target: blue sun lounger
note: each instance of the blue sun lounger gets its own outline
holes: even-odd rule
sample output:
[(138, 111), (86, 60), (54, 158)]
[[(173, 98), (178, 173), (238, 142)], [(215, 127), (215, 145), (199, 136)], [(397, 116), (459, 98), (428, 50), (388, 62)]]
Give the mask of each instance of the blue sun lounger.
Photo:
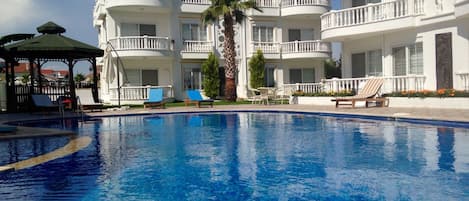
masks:
[(186, 100), (186, 106), (190, 103), (194, 103), (196, 106), (200, 108), (203, 103), (204, 105), (204, 103), (213, 107), (213, 104), (214, 100), (210, 99), (203, 99), (203, 98), (198, 90), (190, 90), (186, 91), (186, 92), (188, 100)]
[(144, 102), (144, 108), (150, 107), (151, 108), (157, 107), (162, 108), (166, 107), (165, 106), (165, 103), (163, 99), (163, 89), (161, 88), (151, 88), (149, 92), (149, 95), (148, 100)]
[(14, 126), (0, 125), (0, 134), (3, 133), (11, 133), (16, 131), (18, 129), (16, 128), (18, 127)]

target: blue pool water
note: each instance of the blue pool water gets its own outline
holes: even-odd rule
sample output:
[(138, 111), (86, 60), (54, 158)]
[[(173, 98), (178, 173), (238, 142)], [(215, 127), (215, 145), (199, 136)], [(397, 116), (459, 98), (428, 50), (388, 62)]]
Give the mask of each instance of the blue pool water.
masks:
[[(22, 125), (55, 128), (64, 128), (78, 132), (82, 136), (90, 136), (93, 140), (91, 145), (75, 154), (27, 169), (0, 173), (0, 200), (232, 200), (469, 200), (469, 129), (386, 121), (328, 117), (305, 114), (283, 113), (213, 113), (208, 114), (175, 114), (171, 115), (107, 117), (84, 122), (78, 120), (29, 122)], [(7, 164), (46, 153), (64, 145), (69, 141), (66, 137), (0, 141), (0, 165)]]

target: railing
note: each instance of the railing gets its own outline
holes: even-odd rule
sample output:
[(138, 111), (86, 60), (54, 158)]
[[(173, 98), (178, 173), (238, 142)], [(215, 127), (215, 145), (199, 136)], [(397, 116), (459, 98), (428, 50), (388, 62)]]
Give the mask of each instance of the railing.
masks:
[(301, 6), (329, 6), (329, 0), (282, 0), (281, 5), (282, 3), (282, 7), (286, 7)]
[(259, 7), (275, 8), (279, 7), (280, 3), (280, 0), (256, 0), (256, 5)]
[(183, 48), (182, 52), (186, 52), (201, 53), (207, 53), (212, 51), (214, 46), (212, 42), (210, 41), (189, 41), (187, 40), (183, 42)]
[[(331, 79), (325, 79), (320, 83), (306, 83), (288, 84), (284, 84), (284, 88), (292, 88), (296, 91), (300, 90), (306, 93), (330, 92), (351, 91), (357, 91), (362, 83), (364, 83), (372, 77), (368, 77), (366, 78), (353, 78), (339, 79), (335, 78)], [(406, 76), (399, 76), (379, 77), (385, 80), (381, 89), (381, 94), (396, 92), (413, 90), (415, 91), (419, 91), (424, 89), (425, 80), (425, 76), (421, 75), (410, 75)]]
[(272, 42), (252, 42), (251, 47), (252, 45), (252, 52), (255, 53), (256, 51), (260, 49), (264, 53), (280, 53), (279, 44), (280, 43)]
[(182, 0), (182, 3), (189, 4), (195, 4), (206, 5), (210, 5), (211, 3), (211, 1), (209, 0)]
[(317, 40), (315, 41), (301, 41), (285, 42), (281, 44), (282, 52), (283, 53), (300, 53), (319, 52), (331, 52), (331, 44), (329, 43), (319, 41), (321, 40)]
[(469, 73), (457, 73), (458, 77), (459, 76), (465, 91), (469, 91)]
[[(150, 89), (155, 88), (162, 88), (164, 92), (163, 93), (163, 97), (166, 98), (173, 98), (174, 94), (173, 89), (171, 85), (167, 85), (169, 86), (125, 86), (120, 88), (120, 97), (121, 101), (138, 101), (147, 100)], [(116, 88), (110, 88), (110, 99), (113, 100), (117, 100), (118, 98), (118, 89)]]
[(108, 40), (113, 46), (115, 49), (120, 50), (140, 50), (144, 49), (155, 50), (169, 50), (170, 46), (170, 41), (168, 37), (163, 37), (143, 36), (128, 36), (124, 37), (120, 37)]
[(394, 1), (374, 4), (370, 4), (363, 6), (350, 8), (336, 11), (332, 11), (325, 14), (321, 16), (322, 28), (323, 30), (331, 28), (348, 26), (364, 24), (368, 23), (377, 22), (409, 16), (423, 14), (424, 12), (424, 0), (398, 0)]

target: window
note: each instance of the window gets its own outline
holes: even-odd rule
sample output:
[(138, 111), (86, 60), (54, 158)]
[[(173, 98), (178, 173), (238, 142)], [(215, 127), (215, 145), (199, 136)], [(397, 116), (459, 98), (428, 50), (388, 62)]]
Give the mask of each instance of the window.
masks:
[(206, 26), (202, 26), (198, 24), (183, 24), (182, 27), (182, 37), (184, 41), (188, 40), (199, 41), (206, 41), (207, 39), (207, 28)]
[(153, 86), (158, 86), (158, 71), (156, 70), (142, 70), (142, 86), (150, 85)]
[(352, 77), (357, 78), (355, 77), (377, 76), (382, 76), (382, 51), (380, 50), (372, 50), (365, 52), (352, 54)]
[(406, 46), (397, 47), (392, 49), (393, 59), (393, 68), (394, 72), (393, 73), (395, 76), (411, 74), (415, 74), (419, 75), (423, 74), (423, 47), (422, 42)]
[(367, 61), (368, 59), (367, 67), (366, 71), (368, 76), (382, 76), (382, 51), (380, 50), (375, 50), (373, 51), (368, 51), (367, 54)]
[(314, 40), (314, 29), (289, 29), (288, 32), (288, 38), (290, 42), (293, 41), (301, 41)]
[(264, 83), (266, 87), (274, 87), (275, 85), (274, 74), (275, 68), (271, 67), (267, 67), (265, 68), (264, 77)]
[(365, 5), (371, 3), (379, 3), (382, 1), (380, 0), (352, 0), (352, 7), (356, 7)]
[(273, 42), (273, 27), (259, 26), (254, 26), (253, 29), (253, 33), (252, 40), (256, 42)]
[(145, 36), (143, 35), (152, 36), (156, 36), (156, 25), (144, 24), (136, 24), (126, 23), (122, 23), (120, 28), (121, 34), (121, 36)]
[(128, 84), (135, 86), (144, 86), (149, 85), (154, 86), (158, 86), (158, 70), (141, 70), (137, 69), (131, 70), (133, 69), (127, 69), (125, 72), (127, 79)]
[(184, 74), (184, 88), (185, 90), (190, 89), (201, 89), (203, 88), (202, 83), (203, 78), (201, 70), (200, 64), (183, 64)]
[(309, 69), (290, 69), (290, 83), (294, 84), (295, 83), (314, 83), (315, 81), (315, 70), (313, 69), (307, 68)]

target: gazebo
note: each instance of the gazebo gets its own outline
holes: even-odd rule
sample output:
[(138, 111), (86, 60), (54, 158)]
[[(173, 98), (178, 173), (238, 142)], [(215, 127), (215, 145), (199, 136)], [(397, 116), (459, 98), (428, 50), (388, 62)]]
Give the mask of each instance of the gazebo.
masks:
[[(75, 64), (79, 61), (88, 61), (92, 64), (93, 78), (93, 83), (92, 87), (93, 97), (96, 101), (98, 98), (98, 91), (97, 87), (98, 79), (97, 75), (96, 58), (103, 56), (104, 51), (95, 47), (67, 37), (62, 35), (66, 30), (53, 22), (49, 22), (36, 28), (41, 35), (35, 36), (32, 34), (16, 34), (5, 36), (0, 39), (0, 58), (4, 58), (6, 65), (7, 97), (7, 108), (9, 112), (16, 112), (18, 109), (18, 104), (17, 93), (15, 85), (15, 77), (14, 66), (20, 61), (25, 61), (29, 62), (31, 79), (29, 86), (29, 94), (42, 94), (44, 88), (41, 77), (41, 67), (46, 63), (51, 61), (56, 62), (64, 62), (68, 67), (69, 74), (68, 78), (69, 86), (69, 95), (72, 101), (72, 109), (77, 110), (77, 104), (73, 71)], [(13, 41), (20, 41), (9, 45)], [(33, 68), (34, 65), (38, 68)], [(36, 77), (32, 76), (39, 75)]]

